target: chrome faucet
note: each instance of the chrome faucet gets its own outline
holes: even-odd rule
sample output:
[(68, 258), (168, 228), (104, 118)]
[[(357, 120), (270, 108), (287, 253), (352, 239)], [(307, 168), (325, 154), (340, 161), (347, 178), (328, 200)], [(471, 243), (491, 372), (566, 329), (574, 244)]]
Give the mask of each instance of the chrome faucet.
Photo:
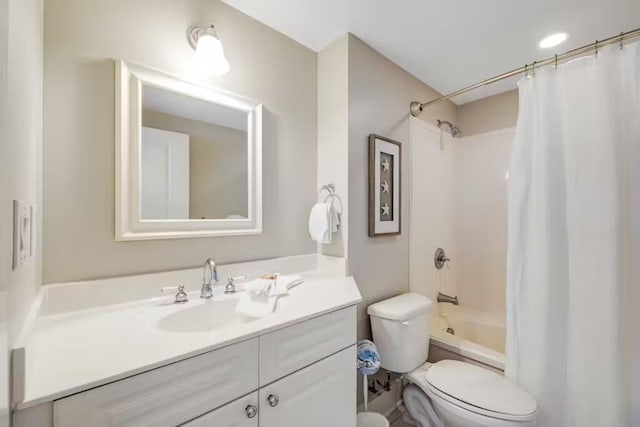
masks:
[(454, 305), (459, 305), (458, 297), (456, 296), (454, 297), (438, 292), (437, 298), (437, 302), (440, 303), (450, 303)]
[[(216, 263), (212, 258), (208, 258), (204, 263), (203, 278), (201, 293), (200, 298), (211, 298), (213, 295), (212, 288), (212, 284), (214, 285), (218, 283), (218, 279)], [(209, 269), (209, 282), (206, 279), (207, 266)]]

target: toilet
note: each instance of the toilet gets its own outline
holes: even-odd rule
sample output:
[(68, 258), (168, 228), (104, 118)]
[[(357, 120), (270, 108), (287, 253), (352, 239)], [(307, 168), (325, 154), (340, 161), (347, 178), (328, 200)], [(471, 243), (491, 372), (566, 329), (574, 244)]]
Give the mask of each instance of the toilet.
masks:
[(452, 360), (443, 360), (433, 364), (427, 362), (429, 347), (429, 327), (433, 303), (428, 297), (413, 293), (407, 293), (370, 305), (367, 310), (371, 323), (373, 338), (380, 355), (382, 367), (393, 372), (401, 373), (410, 383), (403, 391), (404, 404), (412, 418), (417, 422), (419, 427), (528, 427), (536, 425), (537, 405), (534, 399), (522, 388), (500, 375), (483, 368), (464, 362)]

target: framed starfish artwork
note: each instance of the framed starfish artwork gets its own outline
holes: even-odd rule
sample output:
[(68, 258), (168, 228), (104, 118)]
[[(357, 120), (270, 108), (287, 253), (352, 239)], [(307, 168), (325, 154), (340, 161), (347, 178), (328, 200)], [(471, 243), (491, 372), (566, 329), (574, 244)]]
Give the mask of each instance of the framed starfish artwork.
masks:
[(401, 234), (401, 143), (372, 133), (369, 137), (369, 237), (396, 235)]

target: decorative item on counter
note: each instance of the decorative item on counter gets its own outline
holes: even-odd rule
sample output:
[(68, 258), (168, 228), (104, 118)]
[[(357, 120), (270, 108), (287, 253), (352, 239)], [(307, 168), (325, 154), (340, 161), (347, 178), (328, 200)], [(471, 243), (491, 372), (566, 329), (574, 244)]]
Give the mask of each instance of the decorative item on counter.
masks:
[(275, 274), (263, 275), (262, 274), (261, 279), (266, 280), (267, 282), (260, 291), (259, 290), (260, 295), (271, 296), (271, 289), (274, 288), (277, 283), (278, 274), (276, 272)]
[(401, 200), (401, 143), (378, 135), (371, 134), (369, 138), (369, 237), (388, 235), (397, 235), (401, 233), (401, 210), (400, 206)]
[(290, 289), (303, 283), (304, 279), (300, 276), (292, 275), (281, 275), (277, 273), (275, 274), (263, 275), (261, 278), (252, 280), (245, 283), (243, 287), (246, 292), (241, 296), (235, 309), (236, 313), (242, 314), (249, 317), (259, 318), (275, 311), (276, 303), (279, 297), (289, 294)]

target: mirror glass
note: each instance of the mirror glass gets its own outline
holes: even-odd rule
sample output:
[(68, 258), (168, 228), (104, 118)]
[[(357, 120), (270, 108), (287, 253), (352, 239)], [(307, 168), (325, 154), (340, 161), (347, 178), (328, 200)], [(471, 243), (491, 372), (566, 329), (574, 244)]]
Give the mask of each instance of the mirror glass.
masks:
[(147, 84), (142, 84), (141, 131), (141, 171), (140, 204), (142, 220), (243, 219), (248, 217), (249, 191), (248, 187), (249, 169), (248, 112)]

